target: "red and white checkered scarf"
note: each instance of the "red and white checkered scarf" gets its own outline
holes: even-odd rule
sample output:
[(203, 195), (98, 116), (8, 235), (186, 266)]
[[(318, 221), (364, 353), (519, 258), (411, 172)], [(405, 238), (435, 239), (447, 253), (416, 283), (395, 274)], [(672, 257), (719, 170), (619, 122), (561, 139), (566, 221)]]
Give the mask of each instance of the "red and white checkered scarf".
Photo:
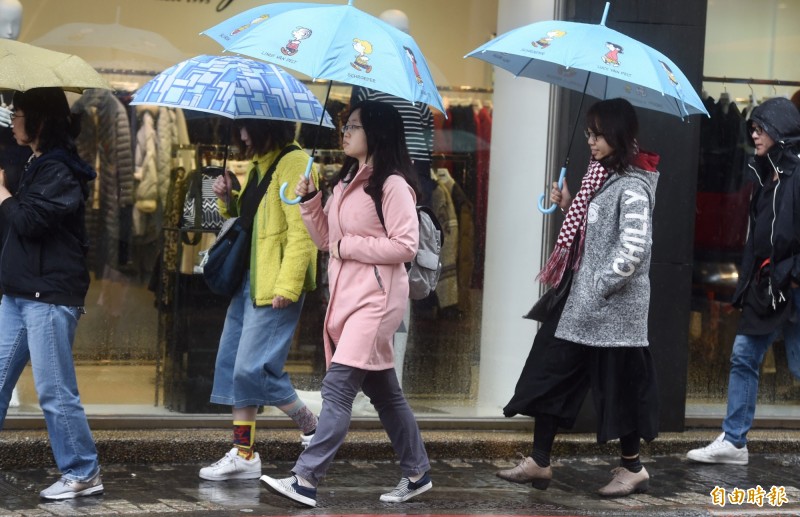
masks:
[[(583, 251), (583, 244), (587, 221), (587, 213), (589, 204), (597, 191), (603, 186), (609, 175), (608, 171), (598, 161), (592, 160), (582, 181), (580, 189), (570, 206), (560, 230), (556, 244), (547, 262), (536, 278), (540, 281), (554, 287), (559, 284), (567, 267), (571, 266), (574, 271), (578, 269)], [(581, 236), (578, 246), (573, 250), (575, 236), (580, 231)]]

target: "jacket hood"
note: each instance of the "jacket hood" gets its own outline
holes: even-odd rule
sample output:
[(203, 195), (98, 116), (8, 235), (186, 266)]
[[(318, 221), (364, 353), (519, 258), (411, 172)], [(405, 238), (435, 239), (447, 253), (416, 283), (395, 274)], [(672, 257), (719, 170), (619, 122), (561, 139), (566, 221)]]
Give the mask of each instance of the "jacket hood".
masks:
[(660, 156), (655, 153), (643, 150), (640, 150), (638, 154), (635, 157), (631, 165), (648, 172), (654, 172), (657, 170), (657, 166), (660, 161)]
[(767, 134), (781, 147), (791, 147), (800, 142), (800, 112), (789, 99), (778, 97), (766, 101), (753, 109), (751, 116), (752, 121), (762, 127)]
[(54, 160), (59, 161), (67, 165), (77, 178), (83, 182), (87, 182), (95, 179), (97, 175), (94, 169), (88, 163), (83, 160), (75, 153), (69, 152), (63, 149), (55, 149), (40, 156), (38, 160)]

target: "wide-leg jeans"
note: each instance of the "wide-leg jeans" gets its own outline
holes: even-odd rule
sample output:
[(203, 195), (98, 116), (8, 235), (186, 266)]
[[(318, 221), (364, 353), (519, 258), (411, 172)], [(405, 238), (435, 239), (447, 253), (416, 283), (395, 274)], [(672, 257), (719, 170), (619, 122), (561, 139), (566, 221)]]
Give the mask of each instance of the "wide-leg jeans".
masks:
[(43, 411), (56, 464), (64, 477), (76, 481), (88, 481), (98, 472), (99, 466), (96, 448), (79, 395), (72, 350), (77, 324), (83, 309), (79, 307), (55, 305), (4, 295), (0, 304), (0, 382), (0, 428), (3, 426), (12, 392), (26, 364), (30, 360), (40, 407)]
[(230, 302), (223, 328), (215, 364), (214, 380), (210, 401), (217, 404), (229, 405), (238, 408), (261, 405), (282, 406), (293, 403), (298, 397), (288, 374), (284, 368), (303, 306), (305, 295), (301, 295), (298, 301), (282, 309), (275, 309), (270, 306), (254, 306), (250, 293), (249, 275), (245, 275), (242, 285)]

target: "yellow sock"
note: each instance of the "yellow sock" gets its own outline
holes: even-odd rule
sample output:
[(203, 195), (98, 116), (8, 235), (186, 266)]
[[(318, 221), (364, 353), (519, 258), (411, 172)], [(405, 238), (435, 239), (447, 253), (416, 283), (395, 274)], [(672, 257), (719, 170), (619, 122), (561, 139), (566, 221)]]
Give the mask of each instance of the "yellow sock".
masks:
[(233, 421), (234, 439), (234, 445), (238, 450), (239, 456), (247, 460), (251, 459), (254, 453), (253, 448), (255, 433), (256, 421)]

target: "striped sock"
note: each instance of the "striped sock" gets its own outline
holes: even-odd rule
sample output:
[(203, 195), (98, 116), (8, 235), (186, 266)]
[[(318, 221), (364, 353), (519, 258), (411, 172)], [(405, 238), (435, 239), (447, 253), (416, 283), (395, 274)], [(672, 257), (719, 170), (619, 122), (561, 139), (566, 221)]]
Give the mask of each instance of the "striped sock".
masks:
[(233, 421), (234, 439), (234, 445), (238, 450), (239, 456), (247, 460), (252, 458), (254, 453), (253, 448), (256, 423), (255, 421)]

